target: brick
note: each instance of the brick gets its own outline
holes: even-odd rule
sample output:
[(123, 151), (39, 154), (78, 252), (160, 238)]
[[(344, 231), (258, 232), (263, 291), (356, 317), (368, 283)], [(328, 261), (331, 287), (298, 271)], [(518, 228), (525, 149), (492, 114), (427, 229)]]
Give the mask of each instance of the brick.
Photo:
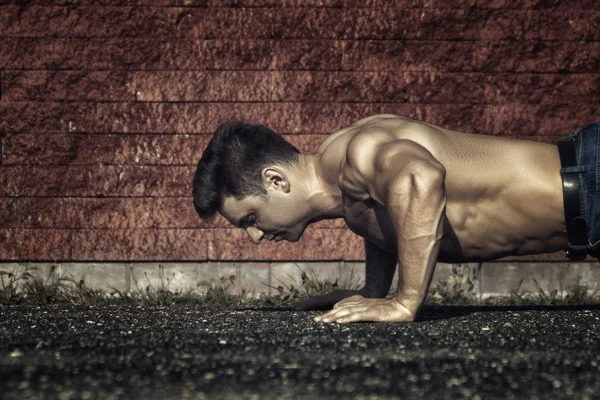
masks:
[[(486, 10), (477, 8), (456, 10), (442, 9), (423, 10), (423, 9), (410, 10), (398, 8), (365, 8), (363, 9), (347, 9), (343, 16), (348, 26), (352, 26), (347, 39), (387, 39), (456, 40), (469, 40), (488, 39), (490, 35), (487, 28), (490, 21), (501, 12), (491, 13)], [(509, 13), (506, 30), (496, 30), (491, 38), (498, 40), (510, 38), (523, 38), (522, 32), (535, 31), (534, 27), (527, 23), (532, 18), (525, 18), (524, 13), (516, 11), (503, 11)]]
[[(211, 104), (183, 103), (56, 103), (18, 102), (20, 103), (0, 103), (0, 116), (3, 116), (6, 133), (112, 133), (199, 134), (212, 134), (221, 122), (238, 119), (254, 124), (262, 124), (282, 134), (296, 134), (300, 129), (300, 103), (217, 103)], [(39, 122), (39, 117), (46, 118), (46, 125)]]
[(141, 229), (164, 228), (209, 228), (221, 225), (225, 227), (227, 222), (221, 217), (218, 224), (205, 222), (198, 217), (193, 207), (191, 197), (185, 199), (169, 198), (36, 198), (18, 198), (20, 222), (19, 227), (30, 229)]
[(0, 102), (0, 129), (7, 133), (19, 133), (23, 132), (30, 133), (34, 132), (47, 133), (66, 133), (68, 129), (68, 120), (66, 116), (68, 110), (72, 105), (65, 103), (43, 102)]
[(383, 113), (389, 113), (405, 116), (457, 131), (491, 135), (517, 135), (521, 136), (538, 135), (557, 136), (567, 134), (585, 125), (585, 121), (593, 121), (597, 118), (594, 106), (582, 104), (575, 109), (570, 105), (561, 103), (551, 105), (542, 104), (538, 105), (516, 104), (490, 105), (435, 104), (427, 105), (413, 104), (339, 104), (305, 103), (302, 110), (302, 127), (308, 132), (320, 133), (331, 132), (348, 125), (365, 116)]
[(74, 103), (65, 113), (70, 123), (72, 132), (101, 133), (154, 133), (158, 134), (179, 133), (183, 134), (198, 133), (212, 133), (216, 127), (213, 128), (206, 124), (209, 110), (208, 105), (185, 103), (131, 103), (125, 104), (113, 103)]
[(0, 260), (19, 260), (18, 251), (28, 252), (19, 259), (28, 260), (128, 261), (155, 260), (184, 260), (193, 261), (206, 259), (206, 232), (202, 230), (178, 229), (121, 229), (99, 230), (87, 229), (83, 230), (61, 229), (5, 229), (0, 232)]
[(174, 229), (149, 229), (97, 230), (77, 230), (72, 239), (73, 259), (78, 260), (108, 260), (117, 261), (168, 260), (193, 261), (206, 259), (206, 235), (204, 230)]
[(526, 72), (549, 73), (567, 70), (571, 73), (594, 73), (600, 69), (600, 57), (595, 56), (600, 52), (600, 42), (579, 43), (575, 46), (567, 42), (522, 41), (517, 45), (510, 41), (495, 42), (481, 41), (429, 41), (425, 40), (405, 41), (382, 40), (378, 41), (369, 40), (345, 41), (342, 64), (343, 70), (362, 71), (389, 71), (468, 72)]
[[(148, 165), (152, 166), (165, 165), (196, 165), (211, 138), (207, 135), (154, 135), (106, 134), (92, 135), (84, 134), (50, 135), (28, 134), (8, 134), (5, 139), (4, 157), (3, 165), (68, 165), (72, 166), (99, 165)], [(294, 141), (306, 148), (312, 148), (316, 138), (302, 136)]]
[[(135, 72), (133, 85), (139, 92), (138, 101), (253, 101), (354, 102), (358, 100), (369, 103), (379, 102), (392, 103), (436, 103), (451, 104), (457, 97), (464, 103), (502, 104), (507, 103), (555, 103), (557, 97), (568, 103), (598, 102), (600, 94), (593, 94), (600, 75), (580, 74), (552, 74), (548, 75), (530, 74), (502, 74), (486, 75), (467, 73), (405, 72), (331, 72), (309, 71), (245, 72), (233, 71), (211, 72)], [(193, 86), (188, 85), (190, 81), (196, 82)], [(240, 86), (249, 89), (243, 91)]]
[(74, 231), (70, 230), (50, 230), (8, 229), (4, 228), (0, 230), (0, 260), (8, 261), (29, 260), (45, 261), (48, 260), (71, 260), (73, 255), (72, 242)]
[[(109, 140), (115, 140), (119, 143), (128, 140), (122, 132), (177, 134), (197, 133), (211, 135), (221, 122), (238, 119), (255, 124), (262, 124), (279, 133), (298, 135), (329, 134), (352, 123), (361, 118), (379, 113), (394, 113), (459, 131), (472, 133), (532, 136), (546, 135), (559, 136), (584, 126), (587, 121), (594, 121), (597, 117), (594, 103), (580, 104), (575, 107), (568, 103), (475, 105), (469, 104), (341, 103), (218, 103), (196, 107), (186, 104), (169, 103), (163, 104), (148, 103), (144, 104), (120, 105), (104, 103), (76, 103), (68, 107), (64, 105), (70, 103), (0, 103), (0, 113), (4, 118), (7, 135), (21, 133), (56, 133), (67, 133), (67, 126), (71, 126), (74, 132), (104, 133), (119, 132), (123, 139), (71, 139), (67, 144), (58, 143), (49, 147), (70, 148), (79, 140), (84, 141), (80, 145), (92, 152), (107, 150), (102, 141), (109, 147), (113, 145)], [(145, 146), (149, 139), (149, 155), (155, 138), (145, 138), (134, 139), (132, 146)], [(180, 157), (187, 157), (191, 152), (187, 148)], [(194, 141), (200, 138), (172, 139), (173, 140)], [(122, 153), (118, 153), (113, 160), (121, 161)], [(45, 119), (46, 125), (41, 123), (37, 115)], [(42, 140), (53, 142), (51, 137)], [(161, 154), (169, 151), (163, 148)], [(134, 153), (127, 153), (130, 158)], [(116, 149), (122, 152), (126, 149)]]
[(301, 152), (306, 153), (315, 153), (320, 145), (329, 135), (308, 134), (310, 135), (283, 135), (284, 138), (293, 145)]
[(18, 183), (18, 179), (16, 179), (10, 168), (7, 168), (3, 166), (0, 166), (0, 196), (15, 196), (18, 191), (17, 187)]
[(50, 166), (46, 167), (28, 166), (13, 166), (0, 168), (0, 177), (7, 183), (1, 187), (5, 192), (0, 191), (1, 196), (37, 196), (50, 197), (54, 196), (69, 197), (73, 196), (82, 197), (107, 196), (132, 197), (190, 197), (191, 202), (192, 183), (195, 170), (194, 166), (184, 167), (160, 167), (142, 166), (138, 167), (128, 166), (117, 167), (113, 166), (86, 166), (76, 167)]
[(5, 71), (2, 80), (2, 101), (35, 101), (39, 100), (48, 101), (64, 100), (69, 101), (96, 101), (133, 102), (135, 98), (128, 88), (129, 73), (125, 71)]
[[(170, 62), (180, 64), (182, 69), (197, 69), (198, 61), (205, 69), (216, 70), (338, 70), (342, 69), (344, 42), (339, 40), (317, 40), (305, 39), (288, 41), (284, 40), (260, 40), (248, 39), (236, 40), (216, 39), (199, 41), (195, 40), (183, 41), (162, 45), (166, 48), (171, 46), (174, 59)], [(191, 53), (199, 60), (195, 63), (183, 59), (186, 51)], [(190, 48), (193, 44), (195, 48)]]
[[(209, 4), (209, 0), (28, 0), (28, 4), (38, 6), (103, 6), (120, 7), (143, 6), (165, 7), (178, 6), (201, 7), (205, 7)], [(0, 0), (0, 5), (18, 5), (24, 3), (20, 0)], [(248, 0), (252, 2), (256, 0)]]
[(86, 70), (116, 70), (120, 69), (135, 70), (217, 70), (221, 69), (234, 70), (294, 69), (305, 70), (336, 70), (342, 67), (343, 41), (302, 40), (290, 42), (244, 39), (219, 39), (211, 40), (164, 38), (158, 37), (146, 38), (0, 38), (0, 69), (63, 69)]
[(556, 0), (519, 0), (507, 2), (506, 0), (496, 0), (492, 1), (482, 0), (473, 1), (477, 7), (490, 8), (502, 8), (508, 5), (512, 8), (517, 9), (558, 9), (562, 10), (587, 9), (597, 9), (597, 3), (593, 0), (579, 0), (567, 2)]
[[(384, 103), (376, 104), (354, 103), (302, 103), (300, 113), (302, 119), (294, 130), (295, 134), (328, 134), (367, 116), (382, 113), (392, 113), (423, 121), (447, 128), (465, 132), (498, 135), (505, 135), (509, 132), (513, 135), (562, 135), (566, 132), (570, 133), (580, 125), (585, 127), (585, 121), (593, 121), (597, 118), (595, 104), (579, 104), (576, 108), (566, 103), (544, 104), (521, 104), (479, 105), (455, 103), (451, 104), (426, 104)], [(286, 132), (279, 129), (280, 134)], [(572, 121), (584, 121), (579, 123)]]
[(348, 39), (352, 37), (351, 33), (353, 30), (356, 21), (348, 18), (348, 13), (354, 13), (356, 9), (349, 10), (341, 8), (313, 8), (295, 7), (284, 9), (268, 9), (272, 28), (271, 37), (278, 39)]
[(0, 197), (0, 226), (4, 228), (15, 228), (19, 226), (19, 222), (18, 215), (19, 217), (17, 198), (4, 198)]
[(597, 29), (593, 29), (600, 21), (600, 15), (597, 6), (593, 9), (584, 11), (575, 7), (571, 8), (561, 7), (557, 4), (552, 9), (544, 10), (538, 14), (538, 23), (540, 27), (540, 39), (545, 40), (568, 41), (598, 41), (600, 38), (600, 33)]
[[(44, 167), (22, 166), (2, 167), (2, 172), (6, 174), (6, 181), (9, 188), (17, 188), (13, 195), (24, 196), (61, 196), (65, 197), (76, 196), (132, 196), (163, 197), (191, 196), (194, 167), (144, 166), (137, 167), (127, 166), (118, 167), (114, 166), (92, 166), (72, 167), (54, 166)], [(44, 186), (38, 183), (44, 181)]]
[(279, 242), (266, 242), (256, 246), (242, 229), (217, 229), (209, 231), (208, 259), (213, 260), (338, 260), (354, 260), (364, 258), (363, 239), (347, 229), (316, 229), (308, 228), (304, 233), (301, 239), (297, 242), (293, 243), (285, 241)]
[(281, 88), (280, 101), (317, 101), (350, 102), (355, 101), (397, 103), (436, 103), (451, 104), (458, 96), (462, 103), (485, 103), (489, 104), (520, 103), (532, 104), (545, 102), (554, 103), (559, 91), (563, 99), (567, 99), (571, 103), (581, 103), (595, 100), (592, 92), (598, 81), (598, 75), (566, 75), (498, 74), (482, 76), (478, 74), (404, 72), (400, 73), (372, 72), (327, 73), (323, 72), (278, 72)]
[(247, 39), (250, 38), (263, 38), (267, 39), (273, 37), (272, 30), (272, 9), (234, 8), (197, 8), (191, 9), (179, 10), (181, 17), (180, 22), (175, 33), (179, 36), (195, 37), (207, 39), (222, 38), (226, 38), (230, 39), (237, 38)]
[[(111, 6), (120, 7), (141, 6), (164, 7), (264, 7), (283, 7), (287, 8), (302, 7), (331, 7), (335, 8), (346, 7), (399, 8), (440, 8), (444, 9), (465, 8), (470, 8), (474, 7), (488, 9), (495, 9), (509, 6), (514, 9), (545, 9), (549, 8), (566, 10), (573, 9), (596, 9), (597, 3), (593, 0), (578, 0), (566, 2), (557, 0), (542, 1), (538, 0), (525, 0), (511, 1), (507, 4), (505, 0), (455, 0), (451, 1), (429, 0), (397, 0), (392, 3), (387, 0), (32, 0), (27, 4), (41, 6)], [(0, 5), (7, 5), (22, 4), (20, 0), (1, 0)]]
[[(254, 124), (262, 124), (279, 133), (286, 135), (329, 134), (364, 117), (380, 113), (391, 113), (405, 116), (454, 130), (487, 134), (520, 135), (560, 135), (597, 118), (595, 105), (591, 103), (570, 104), (561, 102), (549, 104), (521, 104), (517, 103), (482, 105), (471, 104), (349, 103), (218, 103), (194, 107), (190, 105), (173, 103), (159, 104), (154, 103), (123, 105), (103, 103), (76, 103), (68, 107), (57, 103), (0, 103), (0, 116), (4, 116), (5, 132), (9, 134), (26, 133), (67, 133), (70, 125), (73, 133), (118, 133), (203, 134), (212, 135), (219, 124), (229, 120), (242, 120)], [(38, 114), (46, 118), (47, 125), (43, 125), (37, 118)]]
[(174, 72), (168, 71), (151, 72), (142, 71), (132, 73), (132, 88), (135, 92), (137, 101), (263, 101), (277, 101), (271, 90), (273, 86), (273, 74), (269, 72), (257, 71), (228, 71), (224, 72), (208, 71), (204, 72), (198, 71), (185, 72), (181, 71)]
[[(47, 229), (148, 229), (157, 228), (180, 229), (203, 229), (222, 228), (231, 229), (232, 225), (218, 213), (211, 219), (206, 221), (201, 219), (195, 212), (191, 196), (187, 198), (46, 198), (40, 197), (0, 198), (0, 205), (5, 205), (0, 211), (0, 225), (8, 228)], [(319, 229), (336, 228), (346, 228), (343, 218), (333, 220), (325, 220), (312, 224), (311, 228)]]
[[(417, 1), (407, 0), (397, 0), (391, 3), (389, 0), (209, 0), (208, 5), (213, 7), (215, 6), (262, 7), (270, 6), (283, 7), (357, 7), (404, 8), (468, 8), (475, 7), (492, 9), (506, 7), (506, 1), (502, 0), (491, 1), (487, 0), (454, 0), (450, 1), (430, 0), (421, 0)], [(507, 4), (512, 8), (523, 9), (555, 8), (568, 9), (595, 9), (596, 3), (592, 0), (578, 0), (566, 3), (558, 0), (543, 1), (539, 0), (519, 0), (517, 1), (511, 1)]]
[(215, 103), (207, 106), (207, 115), (204, 121), (204, 126), (203, 131), (213, 133), (220, 123), (232, 120), (241, 120), (251, 124), (261, 124), (281, 134), (303, 134), (326, 133), (304, 130), (301, 122), (302, 116), (302, 103)]
[(75, 6), (69, 7), (60, 6), (52, 7), (47, 6), (41, 7), (36, 6), (20, 7), (7, 6), (3, 8), (0, 20), (0, 26), (7, 36), (40, 36), (61, 37), (69, 36), (84, 37), (126, 37), (160, 35), (175, 35), (177, 31), (177, 18), (180, 13), (180, 9), (172, 8), (88, 7)]
[(589, 22), (595, 20), (598, 14), (594, 12), (569, 9), (533, 10), (526, 11), (510, 9), (491, 10), (483, 7), (465, 9), (447, 9), (365, 8), (347, 9), (337, 13), (346, 20), (345, 24), (348, 28), (343, 36), (338, 38), (351, 39), (405, 40), (409, 39), (432, 40), (489, 40), (493, 41), (506, 40), (528, 40), (591, 41), (597, 40), (598, 34)]
[[(84, 6), (68, 7), (41, 7), (35, 6), (24, 8), (9, 6), (4, 8), (0, 24), (7, 36), (39, 36), (62, 37), (68, 36), (87, 37), (114, 37), (185, 36), (204, 38), (268, 38), (275, 37), (272, 32), (273, 9), (233, 8), (198, 8), (114, 7), (90, 7)], [(327, 30), (332, 25), (334, 13), (329, 13), (330, 19), (322, 21)], [(286, 10), (274, 10), (278, 15)]]
[(546, 134), (550, 136), (558, 136), (570, 133), (578, 129), (579, 123), (572, 121), (590, 121), (595, 119), (588, 105), (582, 105), (575, 110), (569, 105), (564, 104), (546, 105), (507, 104), (494, 106), (474, 106), (464, 107), (460, 105), (451, 106), (447, 105), (439, 105), (423, 108), (421, 120), (450, 129), (463, 132), (493, 135), (517, 135), (524, 136)]
[(92, 70), (106, 69), (181, 70), (197, 70), (199, 65), (205, 70), (303, 70), (390, 71), (455, 72), (537, 72), (554, 73), (568, 70), (572, 73), (593, 73), (599, 70), (600, 59), (596, 55), (600, 46), (600, 42), (582, 42), (574, 46), (568, 42), (522, 41), (518, 42), (398, 40), (314, 40), (272, 41), (245, 39), (183, 40), (164, 38), (92, 38), (86, 39), (68, 38), (0, 38), (0, 69), (69, 69)]

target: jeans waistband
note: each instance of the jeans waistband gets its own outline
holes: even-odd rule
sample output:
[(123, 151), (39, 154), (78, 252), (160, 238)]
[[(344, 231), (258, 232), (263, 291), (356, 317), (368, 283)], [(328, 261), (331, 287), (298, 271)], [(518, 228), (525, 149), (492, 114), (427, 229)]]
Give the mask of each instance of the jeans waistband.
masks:
[(573, 141), (573, 134), (557, 141), (561, 163), (561, 175), (563, 186), (563, 199), (568, 241), (566, 255), (571, 261), (580, 261), (586, 259), (589, 248), (587, 236), (587, 223), (585, 219), (581, 214), (581, 205), (580, 198), (581, 192), (579, 174), (585, 171), (585, 166), (581, 165), (577, 165), (577, 161), (575, 149)]

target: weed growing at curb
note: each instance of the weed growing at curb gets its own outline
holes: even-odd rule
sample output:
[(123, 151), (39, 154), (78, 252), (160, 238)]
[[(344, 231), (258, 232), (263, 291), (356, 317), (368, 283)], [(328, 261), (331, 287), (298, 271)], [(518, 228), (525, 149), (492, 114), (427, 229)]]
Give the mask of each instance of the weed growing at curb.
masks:
[(451, 276), (448, 278), (443, 277), (439, 279), (438, 283), (430, 288), (426, 300), (426, 304), (438, 304), (469, 305), (477, 302), (475, 295), (475, 286), (481, 272), (481, 265), (474, 267), (468, 264), (452, 264), (451, 271)]
[(278, 292), (274, 295), (261, 297), (264, 305), (273, 306), (287, 306), (304, 300), (310, 297), (318, 295), (327, 294), (337, 290), (357, 290), (362, 288), (363, 284), (354, 274), (354, 270), (352, 270), (349, 277), (341, 281), (337, 276), (334, 280), (328, 279), (319, 279), (312, 268), (308, 268), (308, 273), (302, 270), (295, 262), (294, 265), (301, 271), (301, 283), (296, 287), (292, 284), (287, 285), (276, 277), (280, 284), (277, 287), (263, 283), (265, 285)]
[(91, 304), (97, 304), (107, 301), (107, 296), (103, 291), (87, 288), (83, 280), (77, 282), (72, 275), (56, 277), (56, 266), (51, 267), (49, 275), (45, 279), (34, 275), (37, 268), (24, 264), (19, 264), (10, 272), (0, 271), (0, 278), (2, 285), (0, 292), (0, 305), (29, 304), (41, 305), (56, 304), (70, 304), (74, 305)]

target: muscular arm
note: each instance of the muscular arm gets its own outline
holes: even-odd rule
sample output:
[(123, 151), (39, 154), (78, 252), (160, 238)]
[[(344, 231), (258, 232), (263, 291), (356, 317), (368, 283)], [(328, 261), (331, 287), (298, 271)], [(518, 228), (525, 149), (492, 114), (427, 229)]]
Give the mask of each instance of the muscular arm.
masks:
[(447, 199), (444, 185), (446, 170), (426, 148), (409, 140), (399, 140), (383, 130), (373, 130), (356, 136), (348, 147), (347, 163), (350, 167), (346, 176), (350, 177), (353, 188), (368, 193), (371, 198), (387, 208), (395, 231), (398, 256), (398, 284), (395, 296), (391, 299), (366, 299), (357, 295), (346, 299), (335, 305), (333, 310), (316, 318), (317, 321), (332, 322), (383, 321), (397, 322), (414, 320), (427, 292), (438, 256), (443, 234), (443, 221)]
[(415, 163), (414, 168), (405, 179), (399, 179), (391, 191), (388, 207), (392, 221), (397, 233), (397, 242), (399, 262), (398, 273), (398, 283), (395, 299), (415, 316), (427, 293), (438, 256), (443, 234), (443, 221), (446, 203), (446, 194), (444, 186), (444, 173), (438, 170), (430, 169), (419, 163)]

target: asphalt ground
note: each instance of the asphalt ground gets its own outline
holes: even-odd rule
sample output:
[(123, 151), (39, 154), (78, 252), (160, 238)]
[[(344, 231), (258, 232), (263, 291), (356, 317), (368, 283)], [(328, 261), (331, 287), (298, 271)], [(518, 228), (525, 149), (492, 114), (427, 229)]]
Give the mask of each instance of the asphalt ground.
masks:
[(460, 398), (480, 399), (499, 398), (551, 399), (556, 398), (600, 398), (600, 310), (599, 306), (525, 307), (424, 307), (414, 323), (375, 323), (329, 324), (313, 322), (312, 318), (321, 312), (303, 312), (280, 309), (241, 310), (187, 305), (160, 307), (114, 305), (110, 306), (15, 306), (0, 308), (0, 395), (1, 399), (177, 398), (222, 399), (239, 398), (307, 398), (425, 398), (429, 399)]

